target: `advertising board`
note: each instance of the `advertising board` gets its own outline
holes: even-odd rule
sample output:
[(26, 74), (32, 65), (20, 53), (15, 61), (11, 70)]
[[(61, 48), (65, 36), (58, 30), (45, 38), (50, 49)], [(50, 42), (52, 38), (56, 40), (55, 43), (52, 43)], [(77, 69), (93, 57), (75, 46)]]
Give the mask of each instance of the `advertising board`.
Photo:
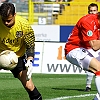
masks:
[(85, 72), (80, 68), (72, 64), (65, 59), (64, 51), (65, 43), (51, 43), (49, 42), (47, 43), (48, 42), (44, 43), (43, 59), (42, 72), (42, 73), (55, 74), (85, 74)]
[(32, 25), (33, 31), (34, 29), (35, 39), (37, 41), (58, 41), (59, 43), (60, 39), (60, 26), (58, 25)]

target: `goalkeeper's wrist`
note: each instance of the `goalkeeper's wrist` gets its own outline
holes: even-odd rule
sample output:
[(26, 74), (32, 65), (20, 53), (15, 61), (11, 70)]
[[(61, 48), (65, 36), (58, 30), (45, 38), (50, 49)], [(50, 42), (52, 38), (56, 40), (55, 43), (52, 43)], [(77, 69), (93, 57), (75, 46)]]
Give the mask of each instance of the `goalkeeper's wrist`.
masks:
[(33, 57), (31, 56), (26, 58), (28, 59), (26, 60), (33, 60)]

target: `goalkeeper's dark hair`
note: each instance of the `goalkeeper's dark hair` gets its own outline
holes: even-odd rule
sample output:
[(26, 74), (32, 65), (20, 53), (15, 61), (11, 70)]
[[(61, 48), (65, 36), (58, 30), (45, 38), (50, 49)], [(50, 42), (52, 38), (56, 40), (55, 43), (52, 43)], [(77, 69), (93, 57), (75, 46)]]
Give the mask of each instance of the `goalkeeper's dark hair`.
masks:
[(2, 4), (1, 3), (0, 10), (0, 15), (3, 17), (8, 17), (10, 14), (13, 15), (15, 14), (15, 8), (13, 4), (11, 3), (6, 2)]

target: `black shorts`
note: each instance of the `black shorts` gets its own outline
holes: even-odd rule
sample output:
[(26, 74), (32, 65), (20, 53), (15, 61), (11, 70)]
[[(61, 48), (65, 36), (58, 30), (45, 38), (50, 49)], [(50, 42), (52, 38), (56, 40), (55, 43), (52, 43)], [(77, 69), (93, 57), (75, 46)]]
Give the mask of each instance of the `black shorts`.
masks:
[(25, 56), (21, 57), (18, 58), (18, 63), (16, 67), (12, 70), (11, 71), (13, 74), (15, 78), (17, 78), (19, 73), (23, 70), (26, 70), (25, 63), (24, 59), (25, 61)]

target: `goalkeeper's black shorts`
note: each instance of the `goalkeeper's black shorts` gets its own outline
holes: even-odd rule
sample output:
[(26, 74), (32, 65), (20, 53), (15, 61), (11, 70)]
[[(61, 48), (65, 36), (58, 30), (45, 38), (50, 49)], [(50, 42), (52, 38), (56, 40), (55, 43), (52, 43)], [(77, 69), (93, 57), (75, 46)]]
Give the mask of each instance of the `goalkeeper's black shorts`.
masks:
[(18, 63), (16, 67), (12, 70), (11, 71), (13, 74), (15, 78), (17, 78), (19, 73), (23, 70), (26, 70), (25, 63), (25, 56), (20, 57), (18, 59)]

